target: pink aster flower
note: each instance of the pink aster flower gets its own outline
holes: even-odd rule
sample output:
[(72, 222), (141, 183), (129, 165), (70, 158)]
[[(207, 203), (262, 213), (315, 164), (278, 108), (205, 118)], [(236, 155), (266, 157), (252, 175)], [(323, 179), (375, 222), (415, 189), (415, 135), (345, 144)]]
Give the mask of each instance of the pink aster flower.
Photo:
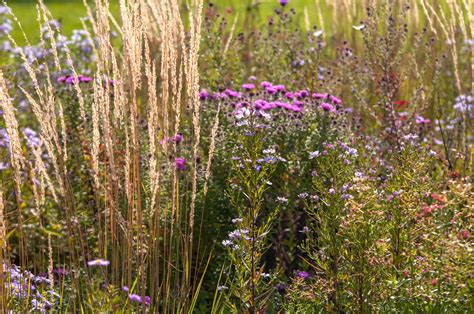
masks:
[(342, 100), (332, 95), (330, 95), (329, 98), (329, 100), (333, 103), (338, 105), (342, 104)]
[(272, 87), (272, 84), (270, 82), (264, 81), (260, 83), (261, 87), (265, 88)]
[(130, 301), (138, 303), (142, 303), (142, 299), (141, 296), (140, 296), (136, 294), (130, 294), (129, 297)]
[(271, 94), (275, 94), (279, 91), (275, 88), (273, 87), (267, 87), (266, 90), (267, 93)]
[(306, 90), (302, 90), (298, 92), (297, 91), (296, 96), (301, 99), (302, 98), (308, 97), (309, 96), (309, 92)]
[(254, 84), (248, 83), (249, 84), (244, 84), (243, 83), (242, 88), (247, 91), (251, 91), (251, 90), (255, 89), (255, 85)]
[(282, 92), (286, 91), (286, 89), (285, 85), (279, 84), (281, 85), (277, 85), (273, 86), (277, 91)]
[(265, 110), (265, 109), (268, 104), (268, 102), (264, 100), (259, 99), (254, 101), (254, 108), (257, 110)]
[(239, 96), (239, 93), (230, 89), (227, 89), (223, 92), (230, 97), (235, 98), (239, 98), (240, 94)]
[(92, 78), (82, 75), (78, 75), (78, 77), (77, 78), (80, 83), (88, 83), (92, 81)]
[(325, 102), (321, 103), (320, 107), (325, 111), (334, 112), (335, 110), (334, 106), (328, 103), (323, 103)]
[(328, 94), (318, 93), (313, 93), (312, 96), (313, 98), (318, 99), (326, 99), (328, 96)]

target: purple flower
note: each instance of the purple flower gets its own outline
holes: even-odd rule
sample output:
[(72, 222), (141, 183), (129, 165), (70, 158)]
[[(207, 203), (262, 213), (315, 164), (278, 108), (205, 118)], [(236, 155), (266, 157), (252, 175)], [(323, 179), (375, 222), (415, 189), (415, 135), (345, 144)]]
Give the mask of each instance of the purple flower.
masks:
[(295, 97), (295, 95), (293, 93), (289, 92), (288, 92), (284, 95), (289, 99), (294, 99)]
[(109, 261), (102, 259), (96, 259), (87, 262), (88, 266), (107, 266), (111, 263)]
[(164, 145), (165, 143), (176, 142), (177, 145), (178, 144), (183, 140), (183, 134), (179, 132), (177, 134), (169, 138), (166, 137), (159, 142), (161, 143), (159, 144)]
[(317, 93), (313, 93), (312, 96), (313, 98), (318, 99), (326, 99), (328, 95), (329, 94)]
[(283, 7), (284, 7), (288, 4), (289, 0), (279, 0), (279, 4)]
[(296, 100), (293, 102), (294, 107), (295, 106), (301, 108), (304, 106), (304, 102)]
[(321, 103), (320, 107), (325, 111), (334, 112), (335, 110), (335, 109), (331, 104), (327, 103), (323, 103), (325, 102)]
[(235, 98), (239, 98), (239, 93), (230, 89), (227, 89), (223, 92), (230, 97)]
[(331, 96), (330, 94), (329, 99), (332, 103), (340, 105), (341, 103), (342, 105), (342, 100), (332, 95)]
[(269, 103), (264, 100), (261, 100), (259, 99), (254, 101), (254, 108), (257, 110), (265, 110), (265, 109), (268, 104)]
[(297, 196), (301, 199), (306, 199), (308, 197), (308, 193), (301, 193)]
[(310, 278), (310, 276), (308, 272), (304, 271), (298, 271), (297, 275), (298, 277), (304, 279), (302, 280), (306, 280)]
[(219, 92), (213, 94), (213, 98), (217, 100), (222, 99), (227, 99), (230, 97), (227, 94), (223, 93), (217, 93)]
[(129, 297), (130, 301), (140, 303), (142, 303), (142, 297), (136, 294), (130, 294)]
[(179, 144), (183, 139), (183, 134), (179, 132), (180, 133), (178, 133), (170, 139), (173, 141), (177, 143), (175, 144)]
[(144, 299), (146, 305), (149, 305), (151, 301), (151, 298), (149, 296), (145, 296)]
[(122, 292), (123, 291), (128, 293), (129, 291), (129, 287), (127, 286), (123, 286), (122, 288)]
[(92, 81), (92, 78), (86, 76), (80, 75), (78, 75), (78, 78), (79, 82), (86, 83), (88, 83)]
[(251, 90), (255, 89), (255, 85), (250, 83), (246, 84), (243, 84), (242, 87), (244, 89), (247, 91), (251, 91)]
[(129, 294), (128, 298), (129, 296), (130, 301), (138, 303), (142, 303), (143, 300), (146, 305), (149, 305), (151, 301), (151, 298), (149, 296), (145, 296), (142, 300), (142, 297), (136, 294)]
[(335, 191), (332, 187), (330, 190), (329, 188), (329, 193), (332, 195), (336, 194), (335, 193)]
[(313, 159), (319, 156), (320, 154), (320, 152), (319, 151), (315, 151), (313, 152), (309, 152), (309, 159)]
[(206, 100), (210, 98), (210, 93), (205, 90), (202, 90), (199, 95), (200, 96), (200, 100)]
[(186, 169), (186, 161), (185, 159), (181, 157), (177, 157), (176, 159), (175, 157), (175, 164), (177, 169), (181, 171)]
[(272, 87), (272, 84), (269, 82), (265, 81), (260, 84), (261, 86), (261, 87), (265, 88)]
[(286, 89), (285, 85), (280, 85), (282, 84), (273, 86), (277, 91), (282, 92), (286, 91)]
[(296, 93), (297, 97), (301, 99), (302, 98), (308, 97), (309, 96), (309, 92), (306, 90), (302, 90)]
[(68, 76), (65, 81), (67, 85), (68, 84), (71, 85), (75, 83), (76, 81), (76, 79), (72, 76)]
[(23, 131), (24, 135), (28, 137), (36, 137), (37, 135), (37, 133), (33, 130), (32, 129), (27, 127)]
[(271, 87), (267, 87), (266, 90), (266, 92), (270, 94), (275, 94), (279, 91), (275, 88), (270, 86)]
[(303, 108), (299, 106), (291, 106), (288, 108), (287, 109), (294, 112), (299, 112), (303, 110)]

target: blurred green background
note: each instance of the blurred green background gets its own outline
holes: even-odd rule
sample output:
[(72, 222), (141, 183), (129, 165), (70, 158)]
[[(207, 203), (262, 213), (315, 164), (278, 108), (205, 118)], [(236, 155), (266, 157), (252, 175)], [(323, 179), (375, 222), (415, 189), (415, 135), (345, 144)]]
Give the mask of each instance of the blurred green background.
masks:
[[(82, 0), (44, 0), (49, 9), (55, 18), (62, 22), (64, 35), (70, 35), (73, 29), (77, 29), (82, 28), (80, 17), (86, 17), (86, 10)], [(266, 21), (268, 17), (272, 14), (274, 9), (279, 7), (278, 0), (215, 0), (210, 2), (225, 10), (229, 16), (239, 12), (239, 21), (243, 21), (250, 8), (258, 7), (259, 21)], [(36, 0), (5, 0), (21, 23), (30, 40), (35, 41), (38, 37), (39, 28), (36, 17), (37, 15)], [(325, 20), (325, 24), (330, 23), (330, 16), (332, 12), (333, 8), (325, 3), (331, 3), (332, 0), (290, 0), (289, 7), (296, 8), (302, 27), (304, 23), (303, 9), (306, 5), (311, 24), (318, 22), (318, 17), (315, 10), (317, 3), (321, 8)], [(24, 40), (20, 30), (15, 26), (12, 34), (18, 42), (24, 44)], [(110, 0), (112, 13), (118, 13), (118, 0)], [(94, 1), (88, 0), (88, 4)], [(206, 4), (210, 1), (206, 0)]]
[[(359, 24), (363, 16), (364, 10), (362, 1), (356, 1), (357, 8), (355, 17), (351, 17), (352, 21), (348, 21), (347, 17), (343, 22), (334, 24), (333, 16), (334, 6), (341, 5), (342, 1), (334, 0), (289, 0), (288, 8), (295, 8), (297, 13), (296, 18), (302, 28), (306, 25), (305, 8), (308, 15), (310, 26), (316, 25), (323, 28), (331, 34), (331, 29), (339, 28), (343, 28), (346, 35), (350, 34), (352, 28), (351, 25)], [(219, 8), (219, 12), (223, 12), (228, 18), (228, 23), (231, 24), (237, 11), (239, 13), (238, 17), (239, 21), (237, 28), (249, 26), (247, 21), (252, 21), (252, 27), (261, 23), (265, 23), (270, 16), (273, 15), (273, 10), (280, 7), (278, 0), (205, 0), (205, 8), (210, 1)], [(55, 18), (61, 21), (64, 35), (70, 35), (73, 29), (80, 29), (82, 26), (80, 18), (86, 16), (86, 9), (82, 0), (43, 0), (46, 4)], [(37, 19), (37, 10), (36, 6), (37, 0), (5, 0), (19, 20), (28, 36), (30, 41), (35, 42), (39, 37), (39, 29)], [(22, 34), (18, 27), (14, 26), (12, 34), (19, 44), (25, 44)], [(118, 17), (119, 7), (119, 0), (109, 0), (111, 8), (111, 12)], [(444, 0), (438, 3), (442, 7), (448, 7), (448, 2)], [(420, 21), (423, 25), (425, 18), (420, 14)], [(422, 12), (419, 2), (417, 11)], [(94, 0), (85, 0), (89, 3), (94, 3)], [(180, 0), (184, 4), (190, 0)], [(464, 19), (468, 20), (467, 15)], [(323, 21), (319, 21), (322, 17)]]

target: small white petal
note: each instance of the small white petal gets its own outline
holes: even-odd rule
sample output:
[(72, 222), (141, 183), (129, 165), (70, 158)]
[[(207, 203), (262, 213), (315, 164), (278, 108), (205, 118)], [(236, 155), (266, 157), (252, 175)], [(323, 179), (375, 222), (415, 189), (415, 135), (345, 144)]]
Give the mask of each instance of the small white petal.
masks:
[(356, 30), (361, 30), (365, 28), (365, 25), (362, 24), (357, 26), (355, 25), (353, 25), (353, 28)]
[(313, 34), (315, 37), (319, 37), (323, 34), (323, 30), (318, 30), (313, 33)]

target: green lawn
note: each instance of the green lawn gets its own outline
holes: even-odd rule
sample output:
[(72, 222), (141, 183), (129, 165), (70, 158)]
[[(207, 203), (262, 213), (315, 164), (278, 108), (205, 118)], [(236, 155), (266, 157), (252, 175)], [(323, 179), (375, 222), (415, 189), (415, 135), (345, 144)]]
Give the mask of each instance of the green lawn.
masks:
[[(44, 0), (54, 17), (62, 22), (64, 34), (70, 35), (73, 29), (77, 29), (82, 27), (80, 17), (86, 16), (86, 11), (84, 6), (82, 0)], [(8, 5), (12, 8), (13, 12), (17, 16), (29, 38), (33, 41), (38, 38), (38, 29), (36, 2), (35, 0), (7, 0)], [(211, 2), (216, 4), (221, 8), (233, 8), (232, 12), (239, 12), (239, 18), (242, 22), (248, 7), (254, 3), (258, 3), (261, 20), (265, 21), (268, 16), (271, 15), (274, 8), (278, 7), (278, 0), (215, 0)], [(307, 6), (311, 22), (317, 21), (315, 10), (315, 4), (317, 0), (290, 0), (291, 7), (298, 8), (299, 16), (302, 25), (304, 25), (303, 11), (302, 7)], [(13, 33), (14, 38), (20, 43), (24, 43), (23, 37), (19, 29), (15, 27)], [(110, 0), (112, 12), (118, 12), (118, 0)], [(328, 13), (333, 10), (323, 6), (323, 11)]]
[[(82, 0), (56, 0), (50, 1), (46, 0), (45, 3), (55, 18), (62, 22), (64, 34), (69, 35), (71, 34), (73, 29), (77, 29), (82, 28), (82, 24), (80, 18), (86, 16), (86, 10)], [(20, 22), (28, 37), (32, 41), (38, 40), (39, 30), (37, 18), (37, 14), (36, 1), (32, 0), (6, 1)], [(15, 26), (12, 35), (19, 43), (24, 44), (23, 36), (19, 28)], [(113, 4), (114, 9), (117, 10), (117, 4)]]

